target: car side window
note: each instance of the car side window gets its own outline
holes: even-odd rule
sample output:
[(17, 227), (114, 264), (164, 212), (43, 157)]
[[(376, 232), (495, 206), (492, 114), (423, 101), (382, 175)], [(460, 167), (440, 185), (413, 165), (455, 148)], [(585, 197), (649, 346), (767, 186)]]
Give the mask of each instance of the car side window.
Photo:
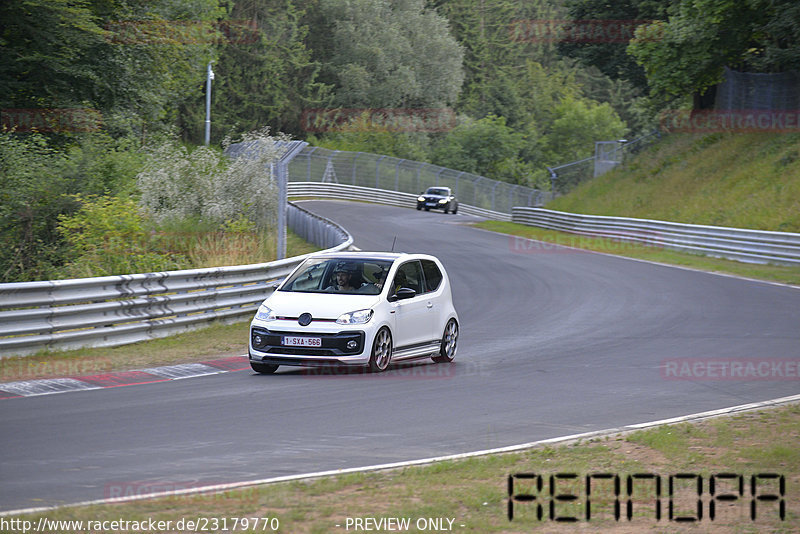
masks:
[(431, 292), (436, 290), (441, 283), (443, 276), (436, 263), (430, 260), (421, 260), (422, 266), (424, 272), (425, 278), (426, 292)]
[(398, 269), (393, 282), (393, 292), (396, 292), (400, 287), (404, 287), (412, 289), (419, 294), (424, 292), (423, 287), (423, 276), (419, 260), (414, 260), (402, 264)]

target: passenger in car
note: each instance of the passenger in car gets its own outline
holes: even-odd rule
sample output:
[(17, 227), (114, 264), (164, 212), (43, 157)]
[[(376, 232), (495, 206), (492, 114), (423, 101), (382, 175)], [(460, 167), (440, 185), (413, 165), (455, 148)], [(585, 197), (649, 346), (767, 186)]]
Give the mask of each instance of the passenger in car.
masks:
[(403, 271), (398, 271), (394, 279), (393, 290), (391, 293), (394, 294), (402, 287), (407, 287), (408, 283), (406, 275)]

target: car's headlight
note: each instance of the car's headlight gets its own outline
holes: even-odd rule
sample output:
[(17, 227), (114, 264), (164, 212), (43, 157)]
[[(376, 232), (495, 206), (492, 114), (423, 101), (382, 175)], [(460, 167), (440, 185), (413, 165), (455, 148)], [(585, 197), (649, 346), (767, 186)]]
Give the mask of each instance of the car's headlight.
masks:
[(336, 320), (336, 324), (364, 324), (368, 322), (373, 315), (373, 310), (369, 309), (363, 309), (365, 310), (360, 310), (343, 314)]
[(425, 201), (425, 197), (424, 196), (420, 196), (416, 199), (421, 202)]
[(446, 203), (449, 200), (445, 198), (439, 200), (439, 203), (442, 204)]
[(263, 321), (273, 321), (278, 319), (274, 311), (262, 303), (259, 308), (255, 316), (255, 319)]

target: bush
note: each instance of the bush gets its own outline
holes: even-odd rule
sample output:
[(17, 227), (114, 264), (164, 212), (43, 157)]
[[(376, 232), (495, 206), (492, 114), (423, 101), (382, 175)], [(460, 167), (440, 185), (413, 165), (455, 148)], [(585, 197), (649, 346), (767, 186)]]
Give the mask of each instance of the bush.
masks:
[(146, 231), (146, 224), (135, 201), (124, 197), (83, 197), (75, 194), (75, 199), (82, 206), (75, 214), (58, 216), (58, 230), (62, 237), (71, 247), (70, 252), (71, 260), (59, 271), (63, 276), (71, 278), (114, 275), (182, 269), (190, 266), (186, 257), (180, 254), (160, 253), (151, 250), (156, 233)]
[(141, 193), (141, 207), (158, 222), (194, 218), (219, 224), (244, 217), (261, 227), (273, 225), (276, 219), (277, 205), (277, 186), (271, 174), (271, 164), (276, 163), (281, 151), (275, 142), (285, 140), (281, 137), (271, 137), (266, 130), (246, 134), (241, 141), (250, 144), (249, 154), (233, 159), (227, 158), (219, 151), (206, 147), (198, 147), (191, 151), (174, 140), (167, 141), (149, 149), (150, 158), (136, 179)]
[(57, 229), (59, 216), (74, 214), (80, 206), (73, 194), (98, 195), (132, 191), (142, 156), (131, 142), (124, 139), (114, 140), (101, 132), (68, 140), (72, 143), (57, 150), (53, 145), (55, 141), (39, 134), (19, 134), (0, 132), (0, 282), (15, 282), (48, 279), (54, 276), (67, 260), (69, 246)]

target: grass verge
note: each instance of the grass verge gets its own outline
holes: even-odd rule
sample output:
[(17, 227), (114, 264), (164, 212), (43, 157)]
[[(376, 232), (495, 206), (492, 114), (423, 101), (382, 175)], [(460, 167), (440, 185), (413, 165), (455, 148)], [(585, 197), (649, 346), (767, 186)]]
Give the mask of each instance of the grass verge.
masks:
[[(743, 277), (796, 285), (800, 285), (800, 267), (752, 264), (679, 252), (657, 247), (619, 241), (607, 238), (595, 238), (529, 226), (517, 223), (498, 221), (481, 221), (473, 226), (491, 231), (543, 242), (546, 246), (561, 245), (656, 262), (676, 265), (713, 272), (730, 274)], [(525, 248), (526, 243), (515, 243), (511, 245)], [(534, 252), (538, 245), (532, 243), (530, 252)]]
[[(0, 358), (0, 382), (6, 382), (46, 378), (90, 375), (157, 366), (200, 361), (246, 354), (249, 321), (230, 324), (215, 323), (209, 327), (182, 334), (111, 348), (90, 348), (65, 351), (45, 351), (29, 356)], [(292, 233), (287, 231), (287, 256), (296, 256), (320, 250)]]
[(654, 219), (688, 223), (791, 232), (800, 232), (800, 134), (772, 133), (714, 133), (710, 134), (670, 134), (623, 165), (601, 176), (582, 183), (568, 194), (549, 202), (546, 208), (566, 212)]
[[(656, 428), (556, 446), (541, 446), (517, 453), (501, 454), (379, 472), (340, 475), (312, 480), (270, 484), (211, 495), (183, 495), (118, 504), (71, 507), (18, 518), (38, 523), (40, 516), (52, 520), (112, 521), (172, 521), (173, 526), (182, 519), (206, 518), (209, 532), (222, 532), (224, 520), (229, 530), (258, 532), (273, 531), (260, 519), (257, 529), (251, 519), (247, 528), (231, 529), (236, 518), (275, 518), (280, 533), (320, 533), (356, 531), (354, 520), (408, 519), (410, 531), (435, 531), (434, 525), (457, 532), (497, 533), (538, 532), (709, 532), (718, 533), (795, 532), (800, 531), (800, 449), (793, 446), (800, 438), (800, 405), (793, 405)], [(105, 487), (105, 497), (144, 494), (147, 482), (133, 481)], [(177, 490), (201, 486), (197, 481), (157, 481), (151, 489)], [(534, 474), (541, 477), (542, 489), (537, 488), (537, 479), (514, 478), (513, 520), (509, 520), (509, 475)], [(614, 477), (619, 476), (620, 519), (616, 521)], [(550, 519), (550, 503), (554, 503), (555, 517), (576, 517), (576, 523)], [(627, 477), (634, 479), (629, 520)], [(556, 494), (577, 496), (572, 500), (555, 498), (548, 493), (553, 482)], [(785, 486), (781, 495), (780, 480), (766, 475), (784, 476)], [(710, 490), (711, 476), (715, 476), (715, 501)], [(587, 476), (592, 476), (591, 493), (587, 496)], [(656, 491), (655, 476), (661, 480), (660, 494)], [(657, 501), (661, 505), (660, 519), (656, 519)], [(713, 521), (709, 510), (712, 500), (715, 506)], [(542, 504), (542, 519), (537, 518), (537, 507)], [(756, 506), (756, 519), (751, 518), (753, 501)], [(536, 500), (525, 501), (521, 495), (532, 495)], [(670, 497), (670, 476), (675, 486)], [(590, 519), (586, 519), (588, 501), (590, 505)], [(698, 477), (703, 479), (698, 496)], [(655, 475), (649, 479), (633, 475)], [(596, 475), (612, 475), (607, 480)]]

